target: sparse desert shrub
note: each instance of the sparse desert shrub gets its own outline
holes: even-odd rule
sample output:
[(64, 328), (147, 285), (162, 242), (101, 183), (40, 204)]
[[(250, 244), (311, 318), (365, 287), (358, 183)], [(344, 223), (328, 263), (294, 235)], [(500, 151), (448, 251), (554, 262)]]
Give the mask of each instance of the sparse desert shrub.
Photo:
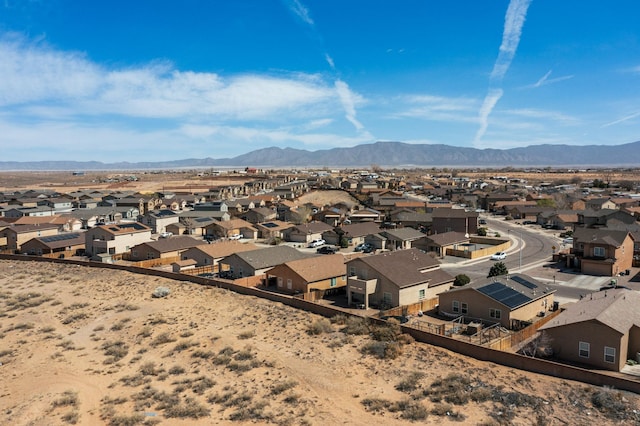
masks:
[(419, 401), (406, 401), (401, 404), (403, 408), (401, 418), (411, 421), (417, 421), (426, 419), (428, 415), (428, 411), (426, 407)]
[(279, 382), (274, 384), (271, 390), (271, 394), (274, 395), (278, 395), (284, 392), (297, 386), (297, 382), (296, 382), (292, 380), (288, 380), (290, 381)]
[(321, 318), (316, 320), (310, 325), (309, 325), (307, 329), (307, 333), (311, 335), (317, 335), (332, 332), (333, 330), (331, 323), (327, 318)]
[(180, 352), (194, 346), (199, 346), (199, 344), (200, 343), (189, 340), (185, 340), (180, 342), (174, 347), (173, 352)]
[(367, 411), (374, 412), (380, 412), (389, 410), (389, 408), (393, 406), (393, 402), (389, 400), (378, 398), (366, 398), (360, 401)]
[(348, 316), (345, 322), (345, 325), (341, 331), (346, 334), (359, 335), (364, 335), (369, 334), (370, 330), (369, 324), (367, 319), (360, 317), (352, 316)]
[(616, 418), (620, 419), (625, 418), (625, 412), (627, 408), (627, 405), (624, 400), (622, 393), (607, 387), (603, 387), (594, 392), (591, 398), (591, 402), (596, 409), (610, 418)]
[(415, 371), (411, 373), (401, 381), (395, 386), (396, 390), (408, 393), (412, 392), (416, 390), (420, 382), (424, 377), (424, 373)]
[(253, 349), (250, 347), (248, 347), (236, 353), (233, 357), (236, 361), (251, 360), (255, 358), (255, 354), (253, 353)]
[(157, 369), (154, 362), (150, 361), (151, 362), (147, 362), (140, 366), (139, 371), (139, 373), (145, 376), (150, 376), (148, 375), (154, 376), (158, 375), (161, 370)]
[(230, 414), (229, 419), (233, 421), (245, 421), (250, 420), (254, 421), (261, 420), (269, 420), (270, 416), (266, 415), (263, 410), (267, 406), (267, 402), (263, 401), (259, 401), (254, 403), (254, 404), (241, 406), (237, 410)]
[(122, 330), (123, 327), (124, 329), (125, 324), (132, 320), (129, 318), (124, 318), (112, 325), (111, 330), (112, 331), (118, 331)]
[(180, 335), (181, 338), (186, 338), (192, 336), (194, 333), (190, 330), (184, 330)]
[(128, 311), (134, 311), (139, 309), (139, 307), (135, 305), (122, 302), (115, 305), (115, 309), (117, 312)]
[(370, 341), (365, 344), (361, 349), (362, 353), (374, 356), (381, 359), (394, 359), (401, 355), (402, 351), (401, 345), (396, 342), (374, 341)]
[(80, 321), (89, 317), (88, 313), (83, 312), (79, 312), (68, 316), (64, 319), (62, 320), (62, 324), (66, 324), (65, 325)]
[(60, 418), (64, 421), (69, 424), (75, 424), (78, 422), (79, 418), (79, 413), (76, 411), (73, 411), (66, 413)]
[(191, 418), (196, 419), (208, 416), (210, 412), (210, 410), (193, 398), (187, 397), (184, 402), (167, 407), (164, 412), (165, 416), (169, 418)]
[(3, 349), (5, 350), (0, 350), (0, 358), (9, 356), (13, 354), (13, 350), (9, 349)]
[(128, 345), (122, 341), (116, 341), (114, 342), (108, 342), (104, 343), (101, 347), (105, 356), (110, 357), (104, 362), (107, 364), (114, 363), (125, 357), (128, 353)]
[(191, 356), (194, 358), (208, 359), (214, 356), (215, 354), (211, 351), (207, 351), (197, 350), (193, 352)]
[(37, 307), (44, 303), (52, 300), (52, 297), (43, 295), (39, 293), (33, 292), (23, 293), (15, 295), (7, 299), (5, 303), (7, 310), (11, 311), (16, 310), (20, 310)]
[(19, 323), (8, 327), (5, 331), (7, 332), (12, 331), (20, 331), (29, 330), (34, 328), (34, 324), (28, 323)]
[(42, 333), (50, 333), (54, 331), (55, 331), (55, 327), (50, 326), (46, 326), (38, 330)]
[(168, 373), (172, 375), (180, 375), (185, 373), (186, 371), (183, 367), (175, 365), (168, 370)]
[(169, 333), (165, 332), (159, 335), (151, 342), (151, 346), (158, 346), (163, 344), (170, 343), (176, 341), (176, 339), (172, 337)]
[(145, 418), (144, 414), (140, 413), (137, 413), (129, 415), (117, 415), (110, 418), (108, 425), (111, 426), (133, 426), (145, 423)]
[(332, 324), (340, 325), (344, 325), (346, 323), (347, 317), (345, 314), (338, 314), (330, 318), (330, 320)]
[(64, 340), (56, 345), (56, 346), (61, 347), (66, 350), (75, 350), (76, 348), (75, 344), (73, 341), (69, 340)]
[(124, 386), (133, 387), (137, 387), (151, 382), (151, 379), (142, 374), (139, 373), (132, 376), (127, 375), (121, 378), (119, 382), (122, 382)]
[(137, 335), (138, 336), (140, 336), (144, 338), (151, 336), (152, 332), (152, 328), (148, 326), (143, 326), (145, 327), (142, 327)]
[(255, 337), (255, 330), (251, 330), (249, 331), (245, 331), (241, 333), (238, 335), (238, 339), (244, 340), (249, 339)]
[(54, 408), (68, 406), (78, 407), (79, 403), (77, 392), (69, 390), (63, 393), (61, 397), (53, 401), (52, 405)]
[(194, 393), (201, 395), (207, 390), (215, 386), (216, 382), (209, 378), (205, 376), (201, 376), (193, 381), (191, 388)]

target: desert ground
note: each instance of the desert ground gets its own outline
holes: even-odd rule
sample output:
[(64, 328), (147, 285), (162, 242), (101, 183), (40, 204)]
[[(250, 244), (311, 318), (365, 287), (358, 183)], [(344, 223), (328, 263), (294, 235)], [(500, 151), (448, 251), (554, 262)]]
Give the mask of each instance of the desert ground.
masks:
[[(473, 359), (394, 334), (397, 329), (363, 329), (364, 323), (338, 317), (330, 320), (276, 303), (215, 288), (125, 272), (61, 264), (0, 260), (0, 424), (12, 425), (261, 424), (297, 425), (448, 424), (497, 425), (547, 425), (638, 424), (639, 395), (529, 373)], [(167, 297), (151, 297), (159, 286), (171, 290)], [(395, 344), (380, 347), (380, 335)]]

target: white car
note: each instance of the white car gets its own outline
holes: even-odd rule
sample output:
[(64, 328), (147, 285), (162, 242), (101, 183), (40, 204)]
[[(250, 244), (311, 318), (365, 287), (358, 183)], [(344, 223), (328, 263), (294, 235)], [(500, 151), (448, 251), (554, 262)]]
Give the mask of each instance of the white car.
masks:
[(491, 256), (491, 260), (502, 260), (506, 259), (506, 253), (504, 252), (497, 252)]
[(573, 238), (571, 237), (566, 237), (568, 238), (564, 238), (562, 242), (564, 243), (562, 244), (567, 244), (572, 245), (573, 243)]
[(319, 247), (327, 243), (326, 242), (324, 239), (314, 239), (309, 243), (308, 247), (311, 248)]
[(243, 237), (242, 236), (241, 234), (234, 234), (230, 236), (229, 235), (229, 240), (239, 240)]

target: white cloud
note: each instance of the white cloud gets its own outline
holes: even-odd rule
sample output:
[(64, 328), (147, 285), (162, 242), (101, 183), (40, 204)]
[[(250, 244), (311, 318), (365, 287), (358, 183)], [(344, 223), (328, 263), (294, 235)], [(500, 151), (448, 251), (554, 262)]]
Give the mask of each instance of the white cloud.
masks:
[(443, 121), (466, 122), (477, 123), (478, 121), (476, 109), (479, 103), (476, 99), (460, 97), (446, 97), (430, 95), (411, 95), (398, 98), (403, 109), (392, 114), (392, 117), (397, 118), (405, 117), (412, 118), (419, 118), (434, 121)]
[(555, 111), (548, 111), (533, 109), (513, 109), (511, 110), (507, 110), (501, 111), (504, 113), (523, 117), (527, 118), (551, 120), (568, 124), (576, 124), (580, 122), (579, 118), (574, 117)]
[(638, 112), (625, 116), (621, 118), (605, 124), (600, 127), (603, 128), (619, 124), (620, 123), (628, 121), (640, 116), (640, 112)]
[(314, 21), (311, 19), (308, 8), (302, 4), (299, 0), (285, 0), (285, 3), (292, 12), (300, 19), (305, 23), (309, 25), (314, 25)]
[(503, 89), (491, 89), (487, 94), (481, 107), (479, 113), (479, 117), (480, 127), (477, 132), (474, 139), (474, 143), (478, 144), (486, 132), (488, 125), (488, 118), (492, 111), (495, 106), (503, 94)]
[(346, 115), (346, 119), (353, 124), (355, 128), (359, 131), (363, 130), (363, 125), (357, 120), (356, 115), (355, 105), (358, 98), (355, 94), (351, 91), (346, 83), (340, 80), (335, 80), (335, 87)]
[(549, 70), (546, 74), (539, 79), (536, 83), (524, 87), (527, 88), (536, 88), (563, 81), (571, 79), (575, 76), (574, 75), (570, 75), (553, 78), (551, 79), (549, 78), (552, 73), (552, 70)]
[(522, 29), (531, 0), (511, 0), (506, 13), (503, 34), (502, 42), (499, 50), (499, 54), (491, 74), (491, 78), (499, 80), (503, 78), (507, 71), (516, 53), (518, 45), (520, 40)]
[(240, 75), (227, 78), (211, 73), (184, 72), (177, 70), (169, 63), (153, 63), (126, 69), (108, 69), (91, 62), (81, 54), (57, 51), (41, 44), (29, 44), (23, 40), (2, 38), (0, 44), (0, 106), (28, 110), (35, 114), (38, 110), (54, 117), (56, 110), (62, 116), (112, 114), (119, 116), (155, 118), (224, 119), (248, 120), (274, 118), (285, 112), (294, 116), (305, 114), (308, 108), (324, 108), (318, 105), (336, 102), (336, 94), (333, 88), (314, 75), (294, 74), (282, 76)]

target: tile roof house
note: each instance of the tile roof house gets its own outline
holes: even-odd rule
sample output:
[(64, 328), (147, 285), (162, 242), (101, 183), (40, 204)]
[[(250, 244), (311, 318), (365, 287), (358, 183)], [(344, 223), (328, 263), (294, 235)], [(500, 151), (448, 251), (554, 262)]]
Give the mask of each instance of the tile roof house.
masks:
[(632, 267), (635, 238), (629, 230), (617, 230), (602, 228), (587, 228), (577, 227), (573, 234), (573, 248), (567, 260), (570, 266), (579, 266), (582, 273), (589, 275), (614, 276)]
[(146, 213), (140, 217), (139, 221), (145, 225), (151, 228), (153, 233), (158, 233), (158, 234), (166, 232), (166, 226), (172, 224), (179, 223), (180, 216), (175, 211), (168, 209), (164, 209), (162, 210), (153, 210)]
[(551, 344), (554, 358), (574, 363), (584, 364), (600, 369), (620, 371), (628, 359), (636, 360), (640, 349), (640, 293), (626, 289), (614, 289), (592, 293), (570, 305), (556, 317), (539, 329)]
[(507, 275), (476, 280), (462, 287), (454, 287), (438, 295), (439, 299), (439, 305), (438, 310), (440, 314), (452, 318), (462, 316), (470, 320), (491, 323), (499, 323), (504, 327), (510, 329), (519, 329), (532, 322), (541, 312), (544, 314), (553, 308), (555, 290), (550, 291), (541, 283), (531, 277), (521, 274)]
[(255, 239), (258, 238), (258, 228), (254, 225), (242, 219), (231, 219), (227, 221), (216, 221), (211, 223), (205, 227), (205, 234), (217, 238), (228, 238), (240, 235), (243, 238)]
[(335, 254), (326, 256), (306, 258), (290, 261), (274, 267), (266, 272), (268, 285), (275, 284), (278, 290), (290, 293), (308, 293), (314, 291), (328, 291), (335, 290), (346, 287), (346, 274), (345, 257), (340, 254)]
[(414, 242), (425, 236), (422, 232), (412, 228), (397, 228), (399, 229), (387, 230), (380, 232), (381, 235), (387, 239), (386, 247), (391, 250), (395, 250), (408, 249), (412, 247)]
[(238, 253), (231, 254), (219, 262), (223, 265), (223, 269), (231, 271), (231, 275), (233, 279), (263, 274), (268, 270), (280, 264), (299, 259), (310, 257), (323, 257), (317, 255), (304, 253), (294, 248), (285, 245), (281, 245)]
[(325, 239), (328, 244), (336, 245), (340, 245), (341, 241), (341, 238), (346, 238), (349, 246), (354, 246), (365, 242), (365, 238), (370, 235), (380, 233), (380, 228), (378, 224), (373, 222), (362, 222), (364, 223), (359, 223), (347, 225), (343, 225), (342, 227), (326, 231), (322, 233), (322, 238)]
[(347, 294), (349, 303), (362, 304), (367, 308), (371, 306), (376, 306), (382, 309), (413, 304), (425, 299), (435, 298), (438, 293), (453, 283), (454, 278), (446, 272), (440, 269), (440, 263), (430, 255), (416, 249), (408, 249), (355, 258), (347, 262)]

